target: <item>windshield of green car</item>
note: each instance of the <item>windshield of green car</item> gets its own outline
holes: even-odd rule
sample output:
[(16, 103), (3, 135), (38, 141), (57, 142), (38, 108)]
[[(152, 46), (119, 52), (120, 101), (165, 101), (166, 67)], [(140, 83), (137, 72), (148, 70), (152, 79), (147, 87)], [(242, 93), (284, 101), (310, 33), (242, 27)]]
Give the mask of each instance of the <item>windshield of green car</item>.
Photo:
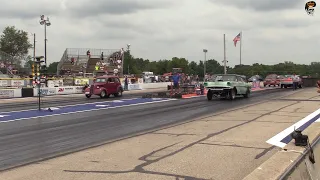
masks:
[(214, 76), (210, 81), (214, 82), (218, 82), (221, 81), (219, 82), (223, 81), (221, 82), (226, 81), (236, 81), (236, 77), (232, 75), (216, 75), (218, 76)]

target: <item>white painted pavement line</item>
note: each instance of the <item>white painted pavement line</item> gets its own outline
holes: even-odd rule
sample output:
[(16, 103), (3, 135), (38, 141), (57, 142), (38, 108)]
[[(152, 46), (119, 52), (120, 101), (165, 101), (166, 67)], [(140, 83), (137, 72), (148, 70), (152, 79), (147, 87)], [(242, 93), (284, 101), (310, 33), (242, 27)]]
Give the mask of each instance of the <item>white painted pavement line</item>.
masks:
[[(69, 107), (81, 105), (85, 105), (96, 104), (109, 102), (113, 102), (109, 100), (110, 101), (101, 101), (89, 103), (75, 104), (60, 106), (54, 106), (57, 108)], [(35, 110), (39, 110), (37, 109), (27, 109), (27, 110), (11, 111), (4, 111), (1, 113), (5, 113), (20, 112)], [(121, 99), (124, 100), (129, 100), (140, 99), (138, 98), (133, 98), (129, 99)]]
[(50, 108), (52, 110), (59, 110), (61, 108), (54, 107), (50, 107), (48, 108), (42, 108), (42, 110), (48, 110)]
[(24, 120), (29, 119), (33, 119), (45, 117), (51, 117), (55, 116), (66, 115), (78, 113), (94, 111), (110, 109), (112, 109), (126, 107), (141, 105), (157, 103), (177, 100), (179, 99), (168, 99), (166, 100), (159, 101), (147, 102), (134, 104), (124, 105), (112, 107), (108, 107), (104, 108), (94, 109), (78, 111), (71, 112), (65, 113), (56, 114), (50, 115), (38, 116), (26, 118), (15, 119), (13, 120), (4, 121), (0, 121), (0, 123), (6, 123), (11, 122)]
[[(320, 114), (320, 109), (319, 109), (317, 110), (299, 121), (286, 129), (279, 133), (273, 137), (271, 138), (267, 141), (266, 142), (272, 145), (274, 145), (282, 148), (288, 145), (280, 141), (283, 139), (293, 132), (295, 128), (301, 127), (304, 124), (309, 121), (313, 118), (319, 114)], [(319, 120), (320, 119), (316, 120), (319, 121)]]
[(96, 105), (96, 107), (106, 107), (110, 105), (108, 105)]

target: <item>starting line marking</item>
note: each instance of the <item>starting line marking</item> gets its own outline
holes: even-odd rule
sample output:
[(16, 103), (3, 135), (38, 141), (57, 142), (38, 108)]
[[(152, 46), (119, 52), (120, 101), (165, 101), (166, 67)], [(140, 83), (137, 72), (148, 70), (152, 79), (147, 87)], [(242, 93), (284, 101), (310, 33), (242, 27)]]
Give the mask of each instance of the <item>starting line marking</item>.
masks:
[(268, 140), (266, 142), (269, 144), (277, 146), (281, 148), (284, 148), (291, 140), (290, 135), (294, 130), (295, 129), (299, 129), (303, 131), (305, 129), (311, 124), (314, 122), (320, 122), (320, 117), (319, 119), (320, 113), (320, 109), (317, 110), (299, 121), (281, 132), (276, 135)]

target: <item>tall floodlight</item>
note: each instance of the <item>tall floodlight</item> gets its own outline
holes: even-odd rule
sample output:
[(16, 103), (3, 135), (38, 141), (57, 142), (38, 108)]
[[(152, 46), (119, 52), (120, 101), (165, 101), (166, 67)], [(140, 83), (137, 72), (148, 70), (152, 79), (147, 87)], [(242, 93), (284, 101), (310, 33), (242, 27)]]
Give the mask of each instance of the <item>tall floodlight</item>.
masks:
[(50, 26), (51, 24), (51, 22), (50, 22), (48, 17), (44, 18), (46, 17), (43, 15), (41, 15), (40, 18), (40, 25), (43, 25), (44, 27), (45, 40), (44, 38), (45, 43), (44, 46), (45, 44), (44, 50), (45, 48), (44, 59), (45, 65), (47, 65), (47, 49), (46, 45), (47, 41), (46, 32), (47, 26)]

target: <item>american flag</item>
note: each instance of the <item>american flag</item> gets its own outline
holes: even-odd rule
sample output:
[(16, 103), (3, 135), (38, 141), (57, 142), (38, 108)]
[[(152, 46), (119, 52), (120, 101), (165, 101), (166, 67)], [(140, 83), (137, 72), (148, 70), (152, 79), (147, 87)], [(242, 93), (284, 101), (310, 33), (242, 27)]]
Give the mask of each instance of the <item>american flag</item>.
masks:
[(233, 40), (234, 42), (235, 47), (237, 43), (237, 42), (241, 40), (241, 33), (239, 33)]

